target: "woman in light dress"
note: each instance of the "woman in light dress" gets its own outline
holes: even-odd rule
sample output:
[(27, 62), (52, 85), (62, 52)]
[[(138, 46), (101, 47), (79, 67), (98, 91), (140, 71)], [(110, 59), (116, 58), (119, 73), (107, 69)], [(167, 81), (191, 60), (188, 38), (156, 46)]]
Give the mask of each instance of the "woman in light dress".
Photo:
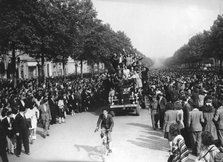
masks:
[(63, 96), (60, 96), (58, 101), (59, 113), (59, 123), (60, 125), (62, 121), (63, 124), (65, 121), (65, 117), (64, 110), (65, 104), (64, 103)]
[(26, 118), (31, 120), (30, 127), (31, 125), (30, 130), (30, 142), (32, 145), (33, 141), (33, 140), (37, 139), (36, 138), (37, 121), (38, 121), (40, 113), (39, 112), (38, 107), (37, 109), (37, 104), (35, 103), (32, 104), (34, 105), (30, 108), (27, 108), (27, 110), (25, 114)]

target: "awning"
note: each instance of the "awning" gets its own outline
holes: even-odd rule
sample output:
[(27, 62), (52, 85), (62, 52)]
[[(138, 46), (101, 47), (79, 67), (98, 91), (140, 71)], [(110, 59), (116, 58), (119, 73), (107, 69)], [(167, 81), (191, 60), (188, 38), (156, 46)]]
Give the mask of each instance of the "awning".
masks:
[(32, 67), (33, 66), (37, 66), (37, 62), (27, 62), (27, 66)]

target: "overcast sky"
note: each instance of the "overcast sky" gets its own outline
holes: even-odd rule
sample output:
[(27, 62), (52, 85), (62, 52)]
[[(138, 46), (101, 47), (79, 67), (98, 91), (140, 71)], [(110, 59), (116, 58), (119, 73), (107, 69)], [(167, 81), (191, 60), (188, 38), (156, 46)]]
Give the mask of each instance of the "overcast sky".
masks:
[(105, 23), (109, 23), (114, 31), (120, 30), (124, 31), (130, 38), (134, 47), (136, 48), (144, 54), (152, 58), (155, 58), (172, 56), (175, 51), (183, 45), (187, 43), (190, 37), (204, 30), (209, 30), (214, 21), (219, 13), (223, 14), (223, 0), (92, 0), (95, 8), (98, 13), (98, 18), (102, 20), (104, 24)]

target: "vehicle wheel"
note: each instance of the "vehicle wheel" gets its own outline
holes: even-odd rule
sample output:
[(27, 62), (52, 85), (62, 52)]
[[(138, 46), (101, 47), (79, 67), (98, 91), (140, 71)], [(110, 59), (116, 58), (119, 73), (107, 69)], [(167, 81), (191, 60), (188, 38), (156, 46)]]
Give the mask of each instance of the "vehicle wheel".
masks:
[(140, 109), (138, 105), (136, 108), (136, 115), (139, 116), (140, 116)]

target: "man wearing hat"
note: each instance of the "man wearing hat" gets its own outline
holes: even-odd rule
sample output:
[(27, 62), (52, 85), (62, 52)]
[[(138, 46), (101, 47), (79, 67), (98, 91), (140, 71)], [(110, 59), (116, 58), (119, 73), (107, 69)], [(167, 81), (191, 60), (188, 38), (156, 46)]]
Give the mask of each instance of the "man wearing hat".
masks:
[(16, 138), (17, 142), (16, 155), (19, 157), (21, 153), (21, 149), (22, 143), (23, 143), (25, 151), (25, 152), (28, 156), (30, 154), (29, 145), (29, 126), (24, 114), (25, 113), (25, 109), (24, 107), (20, 107), (19, 109), (19, 113), (16, 115), (15, 120), (15, 128)]

